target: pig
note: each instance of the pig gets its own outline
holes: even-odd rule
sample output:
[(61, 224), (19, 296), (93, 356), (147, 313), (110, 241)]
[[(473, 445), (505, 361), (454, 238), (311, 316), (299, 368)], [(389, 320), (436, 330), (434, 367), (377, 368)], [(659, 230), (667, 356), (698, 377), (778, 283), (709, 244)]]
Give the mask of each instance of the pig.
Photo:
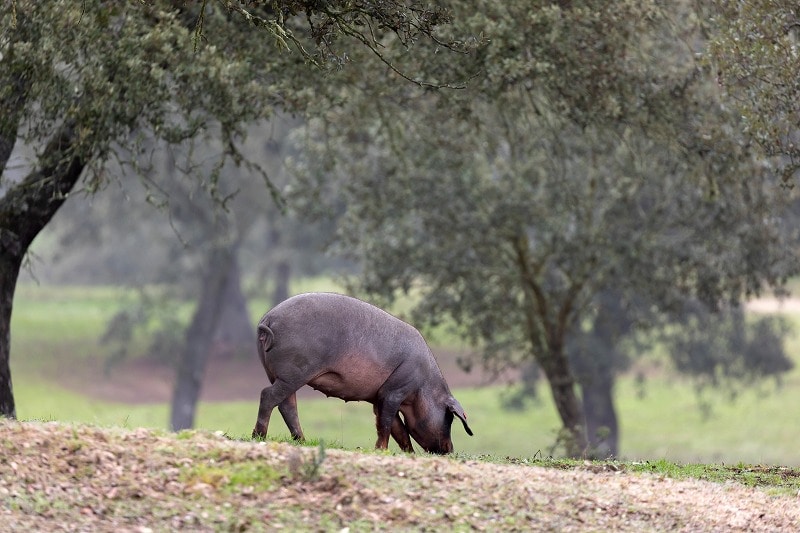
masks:
[(453, 396), (429, 347), (417, 329), (375, 306), (355, 298), (335, 293), (306, 293), (289, 298), (266, 313), (258, 323), (258, 353), (271, 385), (262, 390), (253, 437), (266, 437), (272, 410), (277, 406), (294, 440), (304, 440), (297, 412), (296, 391), (306, 384), (330, 397), (336, 397), (346, 401), (364, 401), (372, 403), (376, 418), (377, 434), (376, 449), (387, 449), (390, 434), (404, 452), (413, 453), (412, 437), (426, 452), (440, 454), (452, 453), (451, 426), (455, 415), (460, 419), (467, 434), (473, 435), (463, 408)]

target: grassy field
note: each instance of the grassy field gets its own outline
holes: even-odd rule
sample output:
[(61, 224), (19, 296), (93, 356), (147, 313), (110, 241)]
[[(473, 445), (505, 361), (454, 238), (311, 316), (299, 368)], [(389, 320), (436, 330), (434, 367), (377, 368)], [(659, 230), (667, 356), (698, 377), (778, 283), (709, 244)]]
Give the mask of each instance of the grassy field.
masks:
[[(796, 444), (800, 438), (800, 430), (786, 411), (800, 399), (795, 387), (763, 397), (751, 392), (744, 394), (733, 404), (718, 403), (709, 417), (705, 417), (697, 406), (693, 391), (689, 385), (653, 380), (644, 399), (637, 398), (630, 379), (623, 379), (617, 394), (622, 435), (621, 446), (623, 457), (630, 460), (667, 460), (681, 462), (699, 462), (800, 465)], [(468, 437), (457, 422), (452, 428), (456, 450), (475, 455), (505, 457), (548, 457), (559, 424), (551, 403), (547, 400), (522, 412), (510, 412), (503, 409), (499, 399), (501, 387), (487, 387), (478, 389), (461, 389), (454, 392), (469, 415), (476, 436)], [(15, 391), (20, 419), (83, 422), (106, 426), (165, 428), (168, 420), (168, 407), (164, 404), (131, 405), (102, 402), (59, 388), (57, 384), (34, 381), (23, 376), (16, 378)], [(345, 403), (335, 399), (300, 399), (301, 420), (308, 438), (321, 439), (348, 448), (371, 448), (375, 439), (373, 416), (369, 404)], [(250, 402), (201, 402), (196, 427), (221, 432), (236, 438), (248, 436), (254, 423), (257, 402), (256, 398)], [(286, 427), (276, 410), (268, 433), (274, 438), (287, 438)]]
[[(621, 427), (621, 446), (623, 457), (634, 460), (668, 460), (682, 462), (701, 462), (800, 465), (796, 442), (800, 441), (800, 428), (792, 412), (800, 402), (800, 370), (796, 369), (786, 376), (781, 389), (770, 385), (763, 390), (744, 390), (734, 401), (720, 393), (707, 393), (705, 399), (713, 408), (707, 417), (699, 407), (692, 384), (660, 372), (647, 380), (643, 397), (633, 376), (622, 376), (615, 391)], [(18, 414), (21, 419), (85, 422), (106, 426), (165, 428), (169, 412), (165, 404), (143, 405), (104, 403), (61, 388), (51, 367), (58, 366), (60, 372), (68, 372), (70, 362), (83, 357), (101, 357), (105, 348), (96, 342), (109, 315), (132, 298), (128, 292), (110, 288), (52, 288), (26, 286), (17, 291), (12, 328), (12, 369)], [(468, 437), (458, 423), (452, 427), (455, 449), (469, 454), (496, 457), (547, 457), (559, 425), (545, 386), (538, 402), (522, 412), (505, 411), (500, 402), (501, 386), (453, 391), (469, 415), (475, 437)], [(336, 399), (300, 400), (300, 416), (307, 436), (353, 448), (371, 448), (376, 436), (369, 404), (346, 404)], [(200, 403), (197, 426), (237, 437), (247, 436), (252, 428), (258, 401), (254, 396), (253, 401)], [(270, 436), (285, 436), (287, 431), (276, 409), (270, 428)], [(256, 301), (253, 305), (253, 316), (260, 316), (266, 304)], [(788, 346), (793, 353), (800, 351), (800, 343), (795, 335)]]

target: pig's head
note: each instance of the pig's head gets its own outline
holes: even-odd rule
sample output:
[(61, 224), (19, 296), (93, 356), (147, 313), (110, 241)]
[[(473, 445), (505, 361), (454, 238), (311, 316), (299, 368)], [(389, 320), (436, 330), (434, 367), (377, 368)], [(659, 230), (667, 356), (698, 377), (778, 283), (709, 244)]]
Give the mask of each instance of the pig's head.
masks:
[(451, 438), (451, 426), (455, 416), (460, 419), (467, 434), (472, 437), (473, 433), (468, 424), (466, 415), (462, 407), (456, 399), (450, 395), (443, 397), (432, 397), (421, 394), (414, 403), (407, 407), (401, 407), (405, 423), (411, 437), (428, 453), (445, 454), (450, 453), (454, 450)]

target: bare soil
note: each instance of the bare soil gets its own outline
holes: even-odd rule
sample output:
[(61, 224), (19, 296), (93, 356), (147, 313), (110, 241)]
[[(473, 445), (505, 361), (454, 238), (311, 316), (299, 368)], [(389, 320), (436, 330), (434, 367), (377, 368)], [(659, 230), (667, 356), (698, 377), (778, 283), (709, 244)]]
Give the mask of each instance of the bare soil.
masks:
[[(176, 373), (171, 366), (149, 358), (137, 358), (124, 361), (113, 367), (106, 373), (103, 361), (91, 360), (81, 364), (71, 360), (68, 368), (54, 368), (52, 377), (62, 386), (93, 398), (124, 403), (161, 403), (170, 401)], [(201, 392), (201, 401), (253, 401), (257, 399), (262, 388), (268, 385), (267, 377), (255, 354), (249, 357), (219, 344), (213, 351), (208, 362)], [(434, 354), (451, 389), (484, 385), (491, 383), (508, 383), (514, 375), (510, 372), (496, 378), (478, 369), (467, 374), (458, 366), (457, 359), (461, 353), (456, 351), (437, 349)], [(299, 393), (300, 397), (322, 397), (322, 394), (308, 387), (303, 387)]]
[(234, 442), (216, 434), (194, 432), (175, 435), (146, 430), (105, 429), (50, 423), (0, 421), (0, 531), (80, 531), (107, 532), (202, 531), (429, 531), (765, 531), (797, 531), (800, 527), (800, 496), (774, 495), (735, 483), (721, 484), (696, 480), (678, 480), (587, 463), (585, 468), (562, 470), (525, 465), (493, 464), (456, 457), (415, 456), (329, 450), (322, 457), (319, 450), (272, 442)]

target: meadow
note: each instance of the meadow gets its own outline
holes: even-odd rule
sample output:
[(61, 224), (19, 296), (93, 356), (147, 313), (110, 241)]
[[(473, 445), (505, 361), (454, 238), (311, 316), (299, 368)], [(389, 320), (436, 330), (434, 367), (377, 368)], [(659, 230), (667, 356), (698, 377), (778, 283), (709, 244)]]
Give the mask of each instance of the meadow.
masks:
[[(702, 396), (710, 411), (701, 408), (693, 384), (662, 367), (650, 371), (643, 386), (633, 373), (621, 377), (615, 391), (621, 430), (621, 449), (623, 458), (636, 461), (666, 460), (686, 463), (763, 464), (800, 466), (796, 445), (800, 438), (800, 426), (792, 412), (800, 402), (800, 369), (796, 368), (784, 377), (780, 386), (770, 383), (756, 389), (744, 390), (733, 399), (723, 392), (705, 391)], [(91, 423), (102, 426), (166, 428), (169, 407), (164, 403), (117, 403), (99, 400), (63, 386), (64, 376), (81, 364), (99, 364), (108, 348), (98, 342), (109, 316), (121, 306), (132, 301), (133, 295), (119, 288), (55, 287), (24, 285), (17, 292), (12, 323), (12, 372), (19, 419)], [(468, 437), (458, 423), (453, 425), (453, 439), (457, 451), (472, 455), (503, 458), (540, 458), (550, 456), (559, 424), (545, 385), (540, 387), (540, 397), (523, 411), (506, 411), (501, 401), (504, 385), (459, 389), (453, 391), (468, 413), (475, 437)], [(372, 447), (376, 437), (371, 406), (332, 399), (300, 398), (300, 417), (307, 437), (351, 449)], [(234, 438), (246, 438), (252, 429), (257, 405), (257, 390), (250, 401), (200, 402), (196, 427), (224, 433)], [(270, 427), (270, 438), (286, 438), (287, 430), (276, 409)], [(434, 348), (454, 348), (446, 334), (434, 336)], [(800, 339), (797, 332), (787, 341), (790, 353), (800, 353)], [(252, 316), (260, 316), (266, 305), (261, 301), (253, 301)], [(300, 291), (316, 288), (312, 285), (300, 287)]]

